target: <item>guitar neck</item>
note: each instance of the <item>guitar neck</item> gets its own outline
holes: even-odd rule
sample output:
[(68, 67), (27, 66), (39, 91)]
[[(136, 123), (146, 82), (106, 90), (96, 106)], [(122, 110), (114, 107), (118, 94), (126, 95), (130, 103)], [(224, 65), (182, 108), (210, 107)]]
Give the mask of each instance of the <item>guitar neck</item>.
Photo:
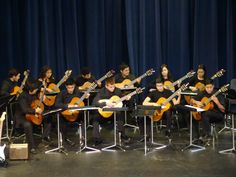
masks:
[(97, 85), (94, 81), (91, 86), (87, 89), (79, 100), (76, 104), (78, 104), (78, 105), (85, 99), (87, 94), (88, 94), (94, 89), (98, 86)]
[(180, 90), (181, 92), (181, 88), (179, 89), (175, 92), (167, 99), (163, 102), (164, 107), (167, 103), (168, 103), (177, 95)]
[[(56, 85), (56, 88), (59, 88), (64, 82), (65, 78), (63, 77)], [(54, 90), (55, 88), (55, 87), (53, 88)]]
[(215, 97), (221, 93), (221, 90), (219, 90), (215, 93), (209, 98), (204, 102), (204, 106), (205, 105), (209, 104), (212, 100), (212, 97), (216, 96)]
[(174, 87), (179, 83), (183, 81), (189, 77), (186, 75), (182, 77), (171, 84), (170, 87)]
[(121, 102), (122, 102), (127, 99), (127, 97), (131, 96), (129, 97), (131, 97), (137, 93), (136, 90), (124, 96), (117, 101), (116, 102), (117, 104)]
[(142, 79), (147, 76), (145, 72), (144, 74), (131, 81), (127, 86), (129, 87), (133, 85), (137, 82), (138, 79)]

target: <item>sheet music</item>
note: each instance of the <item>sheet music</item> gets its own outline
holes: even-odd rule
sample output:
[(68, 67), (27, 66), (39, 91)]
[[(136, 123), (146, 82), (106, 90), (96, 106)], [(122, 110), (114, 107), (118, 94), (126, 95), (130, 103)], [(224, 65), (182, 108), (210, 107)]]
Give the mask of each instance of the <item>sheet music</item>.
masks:
[(202, 112), (207, 111), (201, 108), (189, 105), (185, 105), (185, 106), (196, 110), (196, 112)]

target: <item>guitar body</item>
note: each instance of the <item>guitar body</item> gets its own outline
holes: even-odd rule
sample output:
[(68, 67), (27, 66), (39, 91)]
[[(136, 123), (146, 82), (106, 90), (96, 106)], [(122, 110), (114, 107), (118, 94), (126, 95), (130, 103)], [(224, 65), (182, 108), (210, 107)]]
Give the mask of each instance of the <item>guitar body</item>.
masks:
[[(65, 117), (65, 119), (71, 122), (74, 122), (77, 118), (79, 114), (79, 111), (67, 110), (66, 110), (62, 112), (63, 117)], [(75, 97), (74, 97), (69, 104), (70, 105), (78, 105), (75, 103), (81, 102), (80, 103), (78, 106), (79, 107), (84, 107), (85, 105), (83, 101), (80, 102), (80, 99), (81, 98)]]
[(165, 81), (164, 84), (164, 86), (167, 86), (165, 87), (173, 92), (175, 91), (175, 87), (171, 86), (172, 84), (172, 82), (170, 81)]
[(185, 95), (184, 97), (186, 102), (188, 103), (186, 104), (190, 104), (191, 96)]
[[(170, 103), (167, 103), (164, 108), (161, 109), (156, 111), (155, 112), (153, 116), (153, 121), (157, 121), (161, 120), (162, 116), (163, 116), (164, 112), (170, 109), (171, 105)], [(162, 105), (162, 103), (167, 99), (163, 97), (162, 97), (158, 99), (157, 104)]]
[[(201, 114), (200, 112), (192, 112), (192, 114), (195, 120), (199, 120), (198, 121), (202, 119)], [(211, 102), (209, 103), (203, 107), (202, 108), (207, 111), (208, 110), (210, 110), (214, 108), (214, 106), (213, 102)], [(209, 98), (205, 97), (203, 97), (201, 101), (202, 103), (206, 102)], [(195, 104), (194, 106), (196, 106)]]
[(86, 82), (81, 86), (78, 88), (81, 90), (85, 90), (92, 86), (92, 83), (87, 81), (88, 82)]
[[(42, 115), (36, 114), (26, 114), (26, 119), (36, 125), (40, 125), (41, 124), (43, 119)], [(44, 105), (39, 101), (41, 100), (35, 100), (31, 103), (31, 107), (34, 109), (37, 109), (35, 108), (40, 107), (43, 111), (44, 109)]]
[[(56, 96), (45, 96), (45, 99), (43, 101), (44, 104), (48, 106), (51, 106), (55, 104)], [(50, 83), (48, 87), (50, 89), (54, 91), (55, 92), (60, 92), (60, 90), (61, 89), (57, 88), (56, 84), (52, 83)]]
[(18, 93), (22, 92), (20, 87), (19, 86), (15, 86), (13, 89), (13, 91), (9, 94), (12, 95), (16, 95)]
[[(124, 80), (120, 83), (116, 83), (115, 85), (116, 87), (122, 89), (120, 88), (125, 88), (125, 86), (129, 85), (132, 81), (130, 79), (126, 79)], [(130, 87), (132, 87), (131, 85)]]
[[(100, 115), (104, 118), (108, 118), (112, 116), (113, 112), (106, 111), (102, 111), (102, 108), (99, 108), (98, 111)], [(120, 98), (119, 96), (113, 96), (109, 99), (106, 99), (100, 100), (101, 103), (106, 102), (104, 103), (111, 102), (109, 103), (115, 102), (121, 99)], [(121, 108), (123, 105), (123, 103), (121, 102), (114, 107), (119, 108)]]
[(203, 83), (199, 82), (196, 84), (195, 85), (195, 86), (198, 90), (203, 91), (205, 89), (205, 85)]

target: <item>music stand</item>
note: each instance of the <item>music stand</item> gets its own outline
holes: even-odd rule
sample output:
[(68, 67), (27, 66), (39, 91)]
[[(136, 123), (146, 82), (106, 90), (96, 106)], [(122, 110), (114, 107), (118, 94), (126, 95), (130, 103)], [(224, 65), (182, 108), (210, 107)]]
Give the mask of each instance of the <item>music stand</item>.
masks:
[(57, 115), (57, 142), (58, 140), (57, 144), (58, 144), (57, 148), (52, 149), (44, 152), (46, 153), (44, 154), (47, 154), (55, 152), (61, 152), (59, 153), (63, 152), (65, 155), (69, 155), (62, 149), (64, 149), (62, 140), (62, 136), (60, 130), (60, 112), (64, 109), (59, 108), (58, 109), (52, 110), (45, 113), (42, 115), (45, 116), (51, 114), (52, 114), (56, 113)]
[[(116, 151), (111, 149), (113, 148), (117, 148), (123, 151), (124, 151), (126, 150), (121, 147), (121, 143), (120, 141), (118, 146), (117, 142), (116, 131), (117, 128), (116, 127), (116, 113), (119, 112), (123, 111), (127, 111), (128, 109), (127, 107), (123, 107), (121, 108), (103, 108), (103, 112), (104, 111), (114, 112), (114, 116), (113, 114), (114, 120), (114, 124), (113, 122), (114, 126), (114, 144), (106, 147), (102, 148), (103, 151)], [(120, 133), (119, 136), (119, 141), (121, 137), (120, 138)]]
[[(136, 129), (139, 129), (139, 127), (134, 125), (130, 124), (127, 123), (127, 111), (125, 111), (125, 117), (124, 126), (125, 126), (129, 127), (134, 128), (134, 132)], [(137, 87), (126, 87), (119, 89), (123, 92), (129, 92), (133, 91), (137, 89)], [(123, 106), (126, 107), (126, 105)], [(135, 108), (136, 110), (136, 107)]]
[(8, 117), (9, 117), (8, 114), (8, 106), (16, 97), (16, 95), (9, 95), (7, 96), (2, 96), (0, 99), (1, 104), (0, 107), (1, 108), (5, 106), (7, 107), (5, 108), (6, 114), (6, 118), (5, 122), (6, 128), (6, 135), (0, 138), (2, 139), (6, 139), (10, 140), (9, 132)]
[[(144, 118), (144, 151), (145, 155), (147, 155), (147, 151), (149, 150), (147, 147), (147, 140), (146, 123), (146, 117), (149, 116), (153, 116), (155, 111), (161, 109), (161, 106), (149, 106), (139, 105), (137, 106), (137, 110), (136, 114), (139, 116), (145, 117)], [(151, 117), (151, 144), (154, 145), (159, 146), (154, 148), (157, 150), (162, 149), (168, 146), (166, 145), (154, 142), (153, 137), (153, 120)]]
[(192, 129), (193, 125), (192, 125), (193, 123), (192, 118), (193, 120), (192, 112), (201, 112), (205, 111), (204, 109), (196, 107), (189, 105), (185, 105), (185, 107), (187, 107), (189, 109), (190, 113), (190, 140), (189, 145), (182, 149), (182, 151), (187, 150), (185, 149), (195, 148), (195, 150), (191, 150), (191, 152), (197, 152), (195, 151), (205, 150), (206, 148), (202, 146), (194, 144), (193, 145), (192, 136), (193, 134)]
[[(98, 107), (88, 106), (84, 106), (86, 107), (79, 107), (69, 108), (69, 110), (74, 111), (83, 111), (84, 113), (84, 146), (83, 148), (79, 147), (81, 148), (75, 153), (79, 154), (78, 153), (83, 151), (85, 150), (89, 150), (95, 152), (100, 152), (100, 150), (95, 148), (89, 147), (87, 144), (87, 122), (86, 124), (87, 116), (87, 111), (96, 110), (98, 110)], [(82, 133), (80, 133), (80, 142), (82, 138)]]
[(232, 145), (233, 147), (229, 149), (219, 151), (219, 153), (225, 154), (232, 153), (236, 153), (235, 144), (235, 130), (234, 121), (234, 117), (236, 113), (236, 99), (228, 99), (229, 101), (229, 109), (228, 107), (229, 111), (228, 112), (232, 114), (231, 120), (232, 122), (231, 128), (232, 134)]

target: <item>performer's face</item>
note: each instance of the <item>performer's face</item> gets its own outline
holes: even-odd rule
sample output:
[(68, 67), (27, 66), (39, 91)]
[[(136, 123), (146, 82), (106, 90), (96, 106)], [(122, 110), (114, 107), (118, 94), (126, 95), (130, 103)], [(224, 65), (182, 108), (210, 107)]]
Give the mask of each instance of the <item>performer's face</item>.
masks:
[(14, 76), (13, 75), (13, 79), (15, 82), (19, 82), (18, 81), (20, 78), (20, 72), (18, 75)]
[(50, 70), (47, 70), (46, 74), (46, 78), (50, 78), (52, 75), (52, 70), (48, 69)]
[(205, 87), (206, 92), (209, 94), (211, 94), (212, 93), (214, 89), (214, 85), (212, 84), (207, 84)]
[(198, 76), (200, 77), (204, 77), (205, 71), (202, 69), (198, 69), (197, 72)]
[(121, 70), (122, 75), (125, 77), (126, 77), (130, 74), (130, 70), (128, 66), (127, 68), (126, 68), (123, 70)]
[(156, 83), (156, 89), (160, 92), (162, 92), (164, 90), (164, 86), (163, 83)]
[(167, 77), (168, 75), (168, 69), (165, 67), (163, 67), (162, 71), (162, 75), (163, 77)]
[(107, 91), (108, 89), (111, 93), (112, 92), (115, 90), (115, 84), (111, 84), (109, 83), (104, 86), (107, 88)]
[(86, 79), (90, 79), (91, 77), (91, 73), (87, 74), (82, 76)]
[(71, 85), (66, 85), (67, 92), (70, 94), (72, 94), (73, 93), (75, 88), (75, 84)]

